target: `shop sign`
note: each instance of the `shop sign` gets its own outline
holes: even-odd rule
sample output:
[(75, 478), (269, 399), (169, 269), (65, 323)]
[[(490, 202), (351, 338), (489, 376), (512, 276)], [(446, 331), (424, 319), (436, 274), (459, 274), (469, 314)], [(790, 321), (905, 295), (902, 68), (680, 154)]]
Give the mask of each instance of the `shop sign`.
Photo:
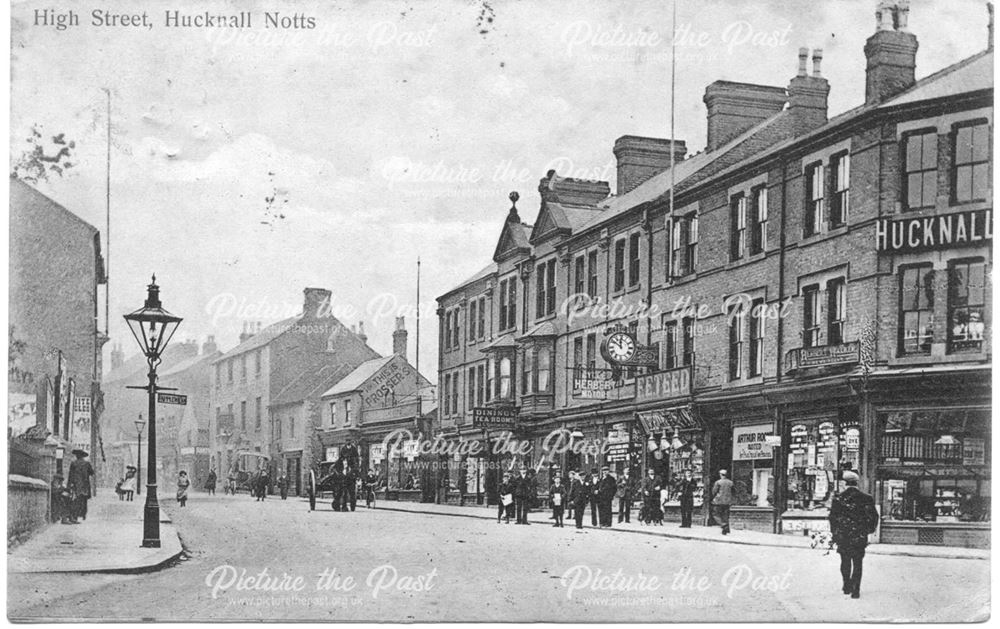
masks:
[(573, 378), (573, 396), (578, 398), (589, 399), (607, 399), (609, 391), (616, 387), (616, 382), (609, 377), (585, 378)]
[(690, 407), (683, 406), (677, 408), (662, 410), (643, 411), (637, 414), (641, 424), (646, 433), (657, 433), (675, 429), (684, 430), (701, 428), (692, 415)]
[(876, 251), (898, 253), (981, 244), (992, 240), (992, 221), (991, 210), (972, 210), (941, 215), (893, 220), (887, 218), (876, 221)]
[(613, 424), (607, 435), (607, 443), (612, 444), (629, 443), (631, 440), (629, 423), (625, 422), (622, 422)]
[(73, 447), (85, 450), (90, 450), (91, 432), (91, 398), (83, 396), (76, 396), (73, 402), (73, 411), (70, 440)]
[(767, 437), (772, 435), (774, 428), (769, 424), (733, 427), (733, 460), (754, 460), (771, 459), (773, 453), (767, 442)]
[(965, 438), (962, 445), (963, 449), (963, 465), (985, 465), (985, 440), (980, 438)]
[(782, 532), (789, 532), (813, 531), (822, 532), (830, 532), (830, 527), (829, 520), (820, 518), (808, 519), (788, 519), (782, 518)]
[(820, 367), (843, 366), (857, 364), (860, 360), (860, 342), (854, 341), (848, 343), (805, 348), (792, 349), (786, 355), (786, 372), (792, 372), (801, 369)]
[(419, 442), (416, 440), (409, 440), (403, 443), (403, 455), (407, 460), (412, 462), (416, 457), (418, 452)]
[(691, 370), (689, 366), (679, 368), (636, 377), (636, 402), (644, 401), (674, 398), (690, 395), (691, 391)]
[(380, 463), (385, 459), (385, 444), (373, 444), (369, 446), (369, 458), (372, 464)]
[(517, 420), (519, 410), (515, 407), (483, 407), (473, 408), (473, 427), (486, 429), (513, 430)]
[(627, 461), (630, 448), (630, 443), (615, 443), (613, 444), (608, 444), (605, 449), (605, 461), (612, 462)]
[(781, 437), (778, 435), (765, 435), (765, 444), (769, 447), (780, 447), (781, 443)]

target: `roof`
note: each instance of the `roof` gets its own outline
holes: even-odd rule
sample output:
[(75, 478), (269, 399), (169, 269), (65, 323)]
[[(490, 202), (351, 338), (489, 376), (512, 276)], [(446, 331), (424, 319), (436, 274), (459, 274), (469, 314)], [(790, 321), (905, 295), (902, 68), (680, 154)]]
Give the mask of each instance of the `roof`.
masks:
[(295, 323), (301, 318), (301, 314), (270, 325), (255, 334), (245, 341), (224, 353), (217, 358), (215, 362), (230, 357), (250, 351), (266, 345), (292, 328)]
[(395, 354), (390, 356), (374, 359), (364, 362), (320, 396), (325, 397), (355, 391), (361, 388), (364, 383), (395, 357)]
[(308, 369), (302, 372), (272, 398), (270, 403), (273, 407), (285, 404), (298, 403), (316, 395), (342, 379), (352, 370), (350, 365), (342, 364), (337, 366), (325, 365), (318, 370)]
[(512, 334), (508, 333), (499, 337), (482, 348), (481, 351), (485, 352), (493, 349), (504, 348), (515, 348), (518, 346)]
[(880, 104), (880, 108), (889, 107), (932, 99), (952, 96), (957, 94), (993, 88), (993, 50), (989, 49), (951, 65), (918, 81), (906, 91)]
[(13, 175), (10, 176), (10, 193), (12, 197), (18, 189), (25, 193), (42, 199), (58, 210), (72, 220), (91, 231), (91, 233), (99, 233), (99, 229), (71, 211), (61, 204), (41, 192), (32, 186)]
[(459, 286), (464, 286), (485, 278), (497, 272), (499, 266), (494, 262), (491, 263), (479, 271), (474, 275), (459, 284)]
[(517, 338), (518, 342), (523, 339), (551, 337), (558, 336), (558, 332), (555, 325), (552, 320), (549, 320), (536, 325), (523, 335)]
[(175, 364), (165, 371), (160, 374), (160, 377), (165, 378), (182, 372), (198, 364), (203, 361), (213, 362), (222, 352), (215, 352), (209, 355), (200, 355), (185, 359)]

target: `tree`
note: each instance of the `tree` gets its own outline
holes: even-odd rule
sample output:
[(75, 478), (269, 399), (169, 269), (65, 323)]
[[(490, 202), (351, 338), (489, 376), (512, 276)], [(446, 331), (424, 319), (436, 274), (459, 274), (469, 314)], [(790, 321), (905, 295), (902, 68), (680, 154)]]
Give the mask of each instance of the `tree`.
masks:
[(50, 174), (62, 176), (66, 170), (76, 165), (70, 161), (73, 157), (72, 152), (75, 148), (75, 142), (65, 140), (65, 132), (52, 136), (48, 148), (45, 144), (40, 126), (36, 124), (32, 126), (30, 137), (26, 138), (27, 147), (20, 157), (12, 161), (12, 170), (11, 175), (23, 181), (35, 184), (41, 181), (48, 181)]

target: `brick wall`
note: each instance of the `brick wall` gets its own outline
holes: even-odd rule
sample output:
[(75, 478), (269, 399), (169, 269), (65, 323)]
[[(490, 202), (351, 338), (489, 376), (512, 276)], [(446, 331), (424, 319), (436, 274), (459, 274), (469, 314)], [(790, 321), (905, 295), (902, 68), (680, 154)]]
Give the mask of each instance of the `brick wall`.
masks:
[(8, 545), (21, 541), (34, 532), (47, 524), (50, 503), (49, 492), (49, 486), (43, 481), (37, 479), (11, 474), (8, 478), (8, 506), (7, 531)]

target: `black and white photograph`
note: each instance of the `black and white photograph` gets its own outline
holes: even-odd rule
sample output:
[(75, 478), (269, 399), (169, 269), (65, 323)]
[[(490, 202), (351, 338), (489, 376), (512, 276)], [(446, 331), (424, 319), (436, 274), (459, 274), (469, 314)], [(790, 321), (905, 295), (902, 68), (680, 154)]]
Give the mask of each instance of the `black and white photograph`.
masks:
[(6, 618), (13, 623), (173, 622), (558, 623), (983, 623), (991, 618), (992, 318), (994, 5), (980, 0), (114, 0), (10, 1)]

